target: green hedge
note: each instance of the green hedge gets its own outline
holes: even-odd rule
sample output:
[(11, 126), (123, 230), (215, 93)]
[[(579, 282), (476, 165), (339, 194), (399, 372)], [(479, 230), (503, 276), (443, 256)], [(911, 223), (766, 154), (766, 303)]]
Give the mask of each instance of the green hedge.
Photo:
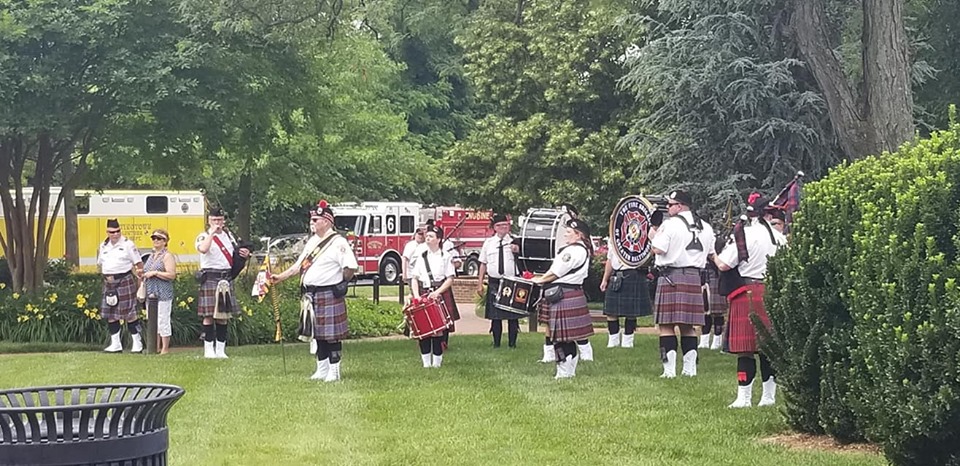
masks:
[(787, 421), (800, 431), (829, 434), (845, 442), (863, 438), (882, 444), (887, 458), (895, 464), (960, 464), (960, 292), (957, 287), (960, 240), (960, 125), (953, 124), (950, 129), (903, 146), (897, 153), (873, 157), (833, 169), (825, 179), (805, 186), (801, 213), (797, 215), (789, 248), (776, 256), (770, 265), (767, 304), (775, 332), (765, 340), (784, 390)]
[[(0, 284), (0, 341), (30, 343), (103, 343), (107, 338), (106, 323), (102, 321), (99, 311), (101, 291), (101, 278), (94, 274), (67, 274), (55, 268), (48, 278), (55, 281), (41, 293), (25, 296), (14, 293), (5, 285)], [(250, 296), (253, 277), (250, 273), (238, 278), (236, 285), (238, 304), (243, 310), (242, 315), (231, 321), (230, 344), (256, 344), (273, 342), (276, 328), (273, 315), (272, 301), (269, 295), (260, 303)], [(402, 318), (401, 305), (384, 301), (377, 305), (365, 298), (347, 299), (350, 337), (380, 336), (398, 333), (397, 327)], [(199, 343), (200, 321), (196, 314), (196, 298), (198, 287), (191, 273), (181, 273), (175, 283), (175, 298), (172, 314), (173, 346), (195, 345)], [(280, 284), (279, 305), (285, 341), (291, 341), (296, 338), (299, 298), (296, 279)]]

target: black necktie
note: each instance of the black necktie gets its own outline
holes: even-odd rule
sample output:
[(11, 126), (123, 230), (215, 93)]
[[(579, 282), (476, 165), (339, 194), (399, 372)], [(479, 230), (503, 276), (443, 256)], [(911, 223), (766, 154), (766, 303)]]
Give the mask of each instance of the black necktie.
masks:
[(499, 244), (498, 268), (498, 270), (500, 277), (503, 277), (504, 273), (504, 260), (505, 262), (504, 253), (502, 239), (498, 240)]

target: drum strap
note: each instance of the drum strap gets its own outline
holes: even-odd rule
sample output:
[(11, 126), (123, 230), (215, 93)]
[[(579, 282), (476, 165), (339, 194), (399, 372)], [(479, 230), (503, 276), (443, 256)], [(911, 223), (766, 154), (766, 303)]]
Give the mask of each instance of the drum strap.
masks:
[[(576, 268), (569, 271), (563, 276), (577, 272), (581, 269), (590, 261), (589, 250), (586, 258), (582, 264)], [(583, 248), (586, 250), (585, 246), (579, 243), (572, 243), (574, 244), (569, 244), (561, 248), (558, 252), (558, 254), (568, 247), (574, 246), (578, 246)], [(559, 279), (560, 277), (556, 277)]]
[[(426, 270), (431, 282), (431, 284), (438, 281), (431, 271), (430, 263), (427, 258), (429, 251), (425, 251), (422, 256)], [(443, 280), (438, 280), (441, 281)]]

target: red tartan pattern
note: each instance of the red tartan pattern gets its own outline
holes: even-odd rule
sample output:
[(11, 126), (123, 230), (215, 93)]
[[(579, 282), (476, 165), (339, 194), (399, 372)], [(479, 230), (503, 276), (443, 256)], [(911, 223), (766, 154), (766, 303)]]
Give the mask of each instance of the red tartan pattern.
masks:
[(115, 283), (115, 290), (117, 294), (118, 302), (116, 306), (108, 306), (106, 303), (106, 293), (111, 286), (109, 285), (106, 277), (104, 277), (102, 292), (101, 309), (102, 318), (108, 321), (113, 321), (122, 320), (125, 322), (132, 322), (138, 319), (136, 294), (137, 290), (137, 281), (131, 273), (124, 277)]
[(724, 339), (724, 348), (731, 353), (754, 353), (758, 351), (756, 329), (750, 317), (751, 312), (757, 315), (769, 330), (771, 328), (769, 319), (764, 306), (763, 300), (765, 289), (762, 283), (748, 284), (730, 295), (730, 313)]

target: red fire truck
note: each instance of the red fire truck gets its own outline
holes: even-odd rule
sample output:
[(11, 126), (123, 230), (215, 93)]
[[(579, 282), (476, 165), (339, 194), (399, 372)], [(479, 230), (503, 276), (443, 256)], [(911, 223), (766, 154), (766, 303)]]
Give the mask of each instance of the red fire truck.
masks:
[(443, 229), (445, 238), (451, 240), (456, 249), (457, 257), (461, 265), (460, 273), (475, 275), (479, 268), (479, 251), (485, 239), (494, 233), (489, 224), (492, 213), (488, 211), (477, 211), (461, 207), (428, 206), (407, 202), (363, 202), (334, 205), (336, 216), (336, 227), (352, 243), (360, 268), (358, 275), (378, 275), (384, 283), (393, 284), (399, 282), (402, 269), (401, 255), (404, 246), (414, 235), (416, 228), (431, 220)]

